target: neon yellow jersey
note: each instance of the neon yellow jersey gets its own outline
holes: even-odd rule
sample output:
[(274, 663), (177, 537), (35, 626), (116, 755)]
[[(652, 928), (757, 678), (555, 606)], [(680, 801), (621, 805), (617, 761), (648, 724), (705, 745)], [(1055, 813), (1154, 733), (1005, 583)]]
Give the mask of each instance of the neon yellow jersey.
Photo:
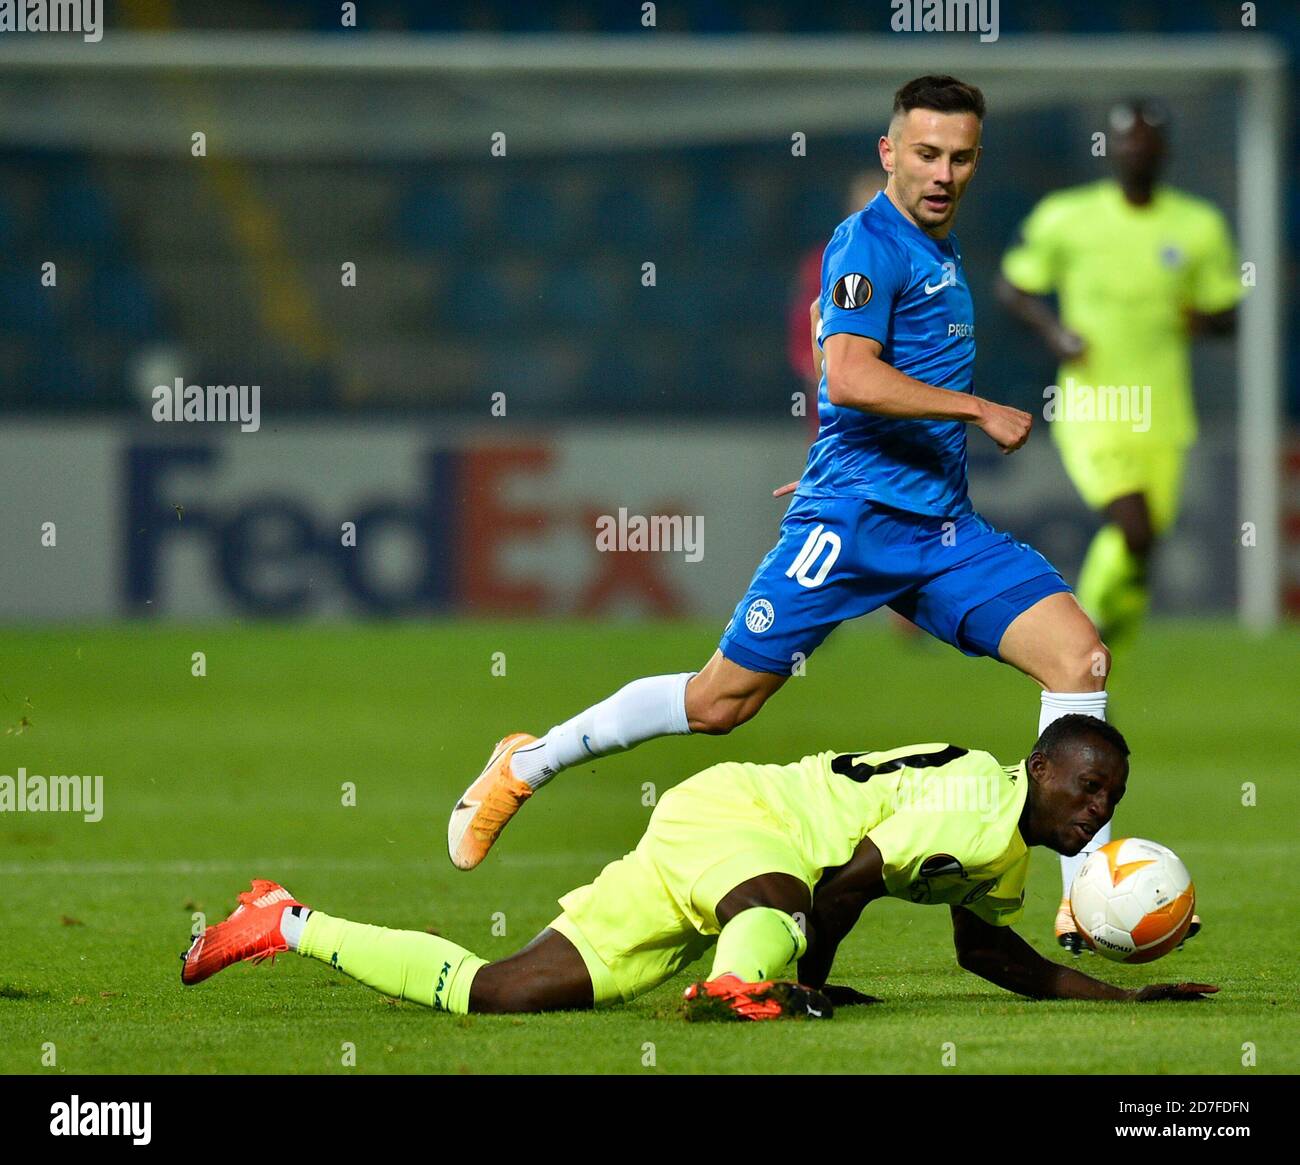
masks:
[(1023, 763), (1005, 768), (988, 752), (965, 750), (942, 742), (855, 754), (819, 753), (789, 765), (725, 765), (731, 778), (769, 812), (792, 839), (814, 875), (847, 862), (864, 836), (869, 836), (883, 854), (885, 884), (890, 895), (917, 903), (963, 905), (994, 926), (1015, 923), (1022, 911), (1030, 855), (1018, 829), (1028, 785)]
[[(1118, 442), (1134, 438), (1184, 446), (1195, 440), (1196, 424), (1191, 388), (1189, 337), (1183, 314), (1188, 307), (1211, 314), (1233, 307), (1244, 295), (1235, 249), (1225, 218), (1207, 201), (1168, 187), (1158, 186), (1150, 204), (1137, 208), (1126, 201), (1118, 183), (1109, 180), (1056, 192), (1043, 199), (1025, 220), (1019, 241), (1003, 257), (1002, 273), (1011, 284), (1030, 294), (1058, 293), (1062, 322), (1086, 341), (1085, 353), (1058, 369), (1058, 387), (1085, 386), (1070, 399), (1064, 394), (1051, 428), (1055, 440), (1081, 444)], [(1141, 415), (1143, 387), (1150, 386), (1146, 416)], [(1123, 386), (1132, 391), (1123, 401), (1115, 390)], [(1101, 390), (1112, 389), (1109, 408)]]

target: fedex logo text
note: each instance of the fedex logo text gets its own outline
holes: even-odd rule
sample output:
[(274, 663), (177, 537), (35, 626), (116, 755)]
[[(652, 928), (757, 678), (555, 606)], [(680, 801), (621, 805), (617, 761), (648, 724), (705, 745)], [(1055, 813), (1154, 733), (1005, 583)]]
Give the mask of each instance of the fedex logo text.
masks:
[[(209, 613), (223, 604), (255, 616), (290, 617), (340, 609), (372, 615), (479, 613), (594, 615), (629, 604), (665, 617), (682, 613), (687, 602), (657, 556), (628, 552), (635, 546), (592, 547), (590, 537), (610, 499), (602, 497), (560, 500), (566, 480), (553, 448), (545, 443), (447, 445), (409, 450), (406, 471), (395, 480), (393, 466), (377, 459), (372, 464), (352, 462), (351, 475), (338, 478), (331, 464), (244, 458), (221, 441), (128, 445), (123, 454), (124, 503), (119, 526), (123, 598), (128, 613), (155, 616), (186, 606)], [(679, 502), (651, 497), (670, 524), (684, 522)]]

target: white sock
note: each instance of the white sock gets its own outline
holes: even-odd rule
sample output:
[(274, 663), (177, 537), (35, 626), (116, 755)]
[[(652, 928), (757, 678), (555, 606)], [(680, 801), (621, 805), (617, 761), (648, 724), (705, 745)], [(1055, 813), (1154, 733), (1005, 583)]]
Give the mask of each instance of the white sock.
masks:
[(296, 951), (308, 917), (311, 912), (310, 908), (303, 906), (293, 906), (284, 908), (280, 922), (280, 930), (290, 950)]
[[(1107, 693), (1103, 690), (1098, 692), (1076, 693), (1042, 692), (1041, 697), (1039, 733), (1058, 718), (1069, 714), (1089, 715), (1102, 720), (1106, 720)], [(1060, 855), (1063, 897), (1068, 896), (1075, 875), (1089, 854), (1110, 840), (1110, 823), (1100, 830), (1079, 854), (1072, 856)]]
[(585, 760), (628, 749), (646, 740), (666, 735), (690, 733), (685, 706), (686, 684), (695, 673), (679, 673), (639, 679), (628, 684), (604, 700), (553, 728), (535, 744), (516, 750), (511, 759), (511, 770), (515, 777), (536, 788), (564, 769)]
[(1106, 717), (1107, 699), (1107, 691), (1078, 693), (1042, 692), (1038, 730), (1040, 735), (1054, 721), (1068, 714), (1077, 714), (1088, 715), (1104, 721)]

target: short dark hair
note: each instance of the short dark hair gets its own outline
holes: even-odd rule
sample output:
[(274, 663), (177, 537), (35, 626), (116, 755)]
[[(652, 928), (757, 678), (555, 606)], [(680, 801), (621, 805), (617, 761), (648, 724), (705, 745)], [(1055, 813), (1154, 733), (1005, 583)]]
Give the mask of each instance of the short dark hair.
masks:
[(1124, 737), (1113, 725), (1091, 716), (1082, 714), (1068, 714), (1057, 719), (1047, 726), (1040, 735), (1032, 751), (1039, 752), (1052, 759), (1056, 758), (1062, 750), (1070, 745), (1089, 738), (1101, 742), (1115, 750), (1121, 758), (1127, 758), (1131, 752)]
[(918, 108), (945, 113), (971, 112), (982, 122), (985, 115), (985, 102), (982, 92), (976, 87), (963, 82), (950, 75), (925, 75), (913, 79), (899, 88), (894, 95), (893, 116), (904, 114)]

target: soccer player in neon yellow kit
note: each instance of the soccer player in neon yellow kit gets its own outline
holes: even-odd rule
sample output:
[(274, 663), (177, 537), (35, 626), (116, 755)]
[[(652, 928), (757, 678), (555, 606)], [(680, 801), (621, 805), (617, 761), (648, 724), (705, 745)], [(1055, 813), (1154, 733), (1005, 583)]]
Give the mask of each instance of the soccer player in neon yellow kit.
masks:
[[(1189, 338), (1197, 334), (1231, 334), (1243, 289), (1230, 232), (1220, 212), (1208, 202), (1157, 182), (1166, 155), (1165, 110), (1149, 100), (1117, 105), (1109, 119), (1117, 178), (1049, 194), (1030, 214), (1017, 241), (1004, 257), (998, 298), (1034, 330), (1061, 362), (1051, 431), (1069, 475), (1085, 502), (1105, 517), (1082, 565), (1077, 594), (1109, 647), (1130, 640), (1148, 605), (1148, 569), (1155, 542), (1176, 518), (1186, 451), (1197, 435), (1190, 380)], [(1055, 929), (1060, 944), (1077, 952), (1081, 943), (1065, 898), (1082, 856), (1062, 859), (1063, 898)], [(1059, 297), (1059, 318), (1041, 297), (1051, 292)], [(1110, 839), (1107, 830), (1089, 850)]]
[[(1104, 405), (1106, 397), (1080, 390), (1072, 401), (1064, 391), (1051, 430), (1068, 472), (1085, 501), (1108, 519), (1090, 549), (1080, 577), (1079, 598), (1110, 645), (1131, 633), (1147, 605), (1146, 567), (1155, 540), (1176, 516), (1184, 454), (1197, 435), (1190, 380), (1189, 340), (1194, 334), (1230, 334), (1243, 290), (1230, 233), (1221, 213), (1206, 201), (1157, 183), (1166, 151), (1163, 110), (1147, 101), (1119, 105), (1111, 117), (1117, 178), (1049, 194), (1032, 212), (1003, 261), (1000, 298), (1020, 318), (1031, 326), (1061, 361), (1057, 387), (1089, 390), (1106, 387), (1150, 388), (1149, 412), (1142, 397), (1110, 395), (1122, 415), (1087, 415), (1086, 404)], [(1059, 298), (1060, 318), (1038, 297), (1055, 292)]]
[(1006, 768), (989, 754), (940, 743), (855, 754), (819, 753), (789, 765), (724, 763), (700, 772), (663, 795), (636, 850), (607, 866), (593, 882), (561, 897), (562, 912), (532, 943), (508, 958), (491, 963), (440, 936), (355, 923), (306, 908), (277, 883), (256, 879), (231, 917), (196, 938), (184, 958), (182, 983), (196, 984), (234, 963), (289, 950), (323, 961), (383, 993), (455, 1013), (582, 1009), (629, 1001), (664, 982), (716, 944), (711, 973), (685, 992), (688, 1017), (763, 1020), (787, 1017), (829, 1018), (835, 1004), (873, 1002), (850, 987), (826, 987), (836, 949), (870, 901), (886, 896), (951, 907), (958, 963), (997, 985), (1031, 997), (1123, 1001), (1195, 998), (1218, 989), (1204, 984), (1162, 984), (1126, 991), (1042, 958), (1009, 928), (1022, 914), (1029, 845), (1075, 854), (1109, 818), (1126, 785), (1128, 747), (1116, 729), (1090, 716), (1068, 715), (1048, 725), (1027, 760)]

